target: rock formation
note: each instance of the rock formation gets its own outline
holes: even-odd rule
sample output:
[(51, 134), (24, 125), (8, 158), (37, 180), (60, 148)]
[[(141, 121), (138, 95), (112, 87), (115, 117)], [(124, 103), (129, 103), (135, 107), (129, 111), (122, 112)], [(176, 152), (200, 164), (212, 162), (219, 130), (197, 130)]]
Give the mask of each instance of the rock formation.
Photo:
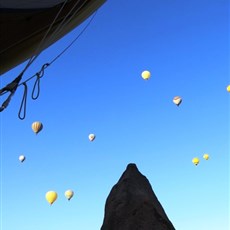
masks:
[(175, 230), (175, 229), (164, 211), (164, 210), (153, 191), (151, 186), (147, 178), (141, 174), (135, 164), (129, 164), (121, 177), (116, 185), (112, 189), (106, 201), (105, 210), (105, 214), (103, 224), (100, 230)]

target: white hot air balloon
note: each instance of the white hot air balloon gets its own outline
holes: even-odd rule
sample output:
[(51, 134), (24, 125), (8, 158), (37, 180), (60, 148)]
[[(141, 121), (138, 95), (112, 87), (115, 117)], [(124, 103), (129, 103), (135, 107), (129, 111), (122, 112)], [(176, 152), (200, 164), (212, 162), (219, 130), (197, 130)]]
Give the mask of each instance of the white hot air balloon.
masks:
[(65, 192), (65, 197), (69, 200), (73, 197), (74, 193), (72, 190), (68, 190), (66, 191)]
[(173, 99), (173, 103), (177, 105), (178, 106), (181, 104), (182, 100), (183, 99), (179, 96), (175, 96)]
[(94, 141), (95, 137), (96, 137), (95, 134), (89, 134), (88, 138), (89, 138), (90, 141)]
[(25, 157), (24, 155), (20, 155), (19, 157), (19, 161), (22, 162), (24, 162), (26, 158)]

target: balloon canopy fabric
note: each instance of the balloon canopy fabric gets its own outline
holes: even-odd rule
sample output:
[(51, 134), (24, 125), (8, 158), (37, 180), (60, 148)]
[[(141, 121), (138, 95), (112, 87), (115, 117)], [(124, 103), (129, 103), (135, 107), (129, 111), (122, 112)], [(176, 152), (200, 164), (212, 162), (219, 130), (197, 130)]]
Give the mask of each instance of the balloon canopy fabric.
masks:
[(89, 134), (89, 136), (88, 137), (90, 141), (94, 141), (94, 140), (96, 137), (96, 135), (94, 134)]
[(25, 157), (24, 155), (20, 155), (19, 157), (19, 161), (22, 162), (24, 162), (26, 158)]
[(208, 154), (204, 154), (203, 157), (206, 161), (207, 160), (209, 159), (209, 155)]
[(69, 200), (73, 197), (74, 193), (72, 190), (68, 190), (66, 191), (65, 192), (65, 197)]
[[(106, 0), (0, 0), (0, 60), (1, 65), (0, 74), (4, 73), (15, 67), (33, 56), (36, 52), (40, 52), (48, 47), (72, 30), (85, 20), (101, 6)], [(44, 41), (42, 39), (46, 37)], [(40, 46), (42, 40), (43, 42)]]
[(52, 205), (56, 200), (58, 196), (56, 192), (54, 191), (48, 191), (45, 196), (46, 199), (49, 204)]
[(43, 129), (43, 124), (41, 122), (37, 121), (35, 122), (33, 122), (31, 127), (34, 133), (37, 134)]
[(183, 99), (179, 96), (175, 96), (173, 99), (173, 103), (177, 105), (178, 106), (181, 104), (182, 100)]
[(226, 88), (229, 93), (230, 91), (230, 85), (228, 85), (227, 88)]
[(192, 159), (193, 164), (197, 166), (199, 163), (199, 158), (196, 157)]
[(141, 75), (144, 80), (147, 80), (151, 77), (151, 73), (149, 71), (145, 70), (146, 71), (143, 71)]

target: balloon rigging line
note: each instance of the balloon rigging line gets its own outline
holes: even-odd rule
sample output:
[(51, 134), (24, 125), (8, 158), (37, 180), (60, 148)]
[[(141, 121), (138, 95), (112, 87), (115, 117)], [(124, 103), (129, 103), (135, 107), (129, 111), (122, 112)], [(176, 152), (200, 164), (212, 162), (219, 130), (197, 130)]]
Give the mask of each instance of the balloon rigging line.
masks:
[[(21, 83), (19, 83), (21, 79), (24, 72), (25, 72), (26, 68), (19, 74), (19, 76), (6, 86), (4, 88), (0, 89), (0, 96), (8, 92), (10, 92), (10, 94), (4, 102), (0, 108), (0, 112), (2, 112), (8, 105), (9, 104), (12, 97), (19, 86), (23, 85), (24, 87), (23, 97), (21, 103), (20, 108), (18, 114), (18, 118), (22, 120), (26, 117), (26, 108), (27, 96), (28, 88), (26, 83), (35, 77), (36, 77), (31, 96), (33, 100), (35, 100), (39, 97), (40, 91), (40, 79), (44, 76), (44, 72), (46, 68), (52, 64), (66, 52), (79, 38), (85, 31), (89, 26), (95, 17), (97, 12), (96, 10), (95, 12), (83, 29), (81, 31), (64, 50), (63, 50), (49, 63), (44, 64), (40, 70), (40, 71), (35, 74), (27, 79)], [(35, 92), (37, 88), (37, 93), (35, 93)], [(29, 67), (27, 63), (27, 68)], [(33, 61), (35, 60), (34, 58)]]
[(66, 24), (71, 21), (73, 17), (81, 8), (84, 4), (85, 2), (78, 8), (77, 9), (72, 15), (69, 19), (67, 19), (71, 13), (78, 4), (81, 1), (79, 0), (78, 0), (72, 8), (65, 16), (65, 17), (58, 26), (48, 39), (46, 43), (48, 44), (52, 43), (55, 39), (55, 38), (59, 33), (60, 35), (60, 33)]
[(42, 39), (34, 53), (29, 60), (27, 64), (22, 72), (24, 73), (34, 61), (39, 55), (42, 51), (41, 51), (43, 46), (45, 45), (42, 45), (44, 42), (48, 34), (52, 28), (58, 17), (63, 9), (65, 5), (68, 0), (65, 0), (65, 1), (60, 9), (56, 15), (53, 21), (50, 25), (48, 29)]
[(97, 11), (95, 11), (95, 12), (87, 24), (78, 35), (73, 41), (72, 39), (72, 42), (58, 55), (48, 64), (52, 64), (54, 62), (72, 46), (85, 31), (89, 26), (93, 20), (96, 15)]
[[(55, 41), (56, 36), (60, 33), (66, 24), (71, 21), (74, 16), (82, 7), (87, 1), (83, 2), (82, 5), (77, 8), (72, 15), (71, 14), (71, 13), (76, 7), (79, 4), (80, 0), (77, 1), (72, 8), (65, 16), (64, 18), (54, 31), (46, 41), (45, 40), (47, 37), (52, 28), (61, 12), (64, 8), (65, 4), (69, 1), (67, 0), (63, 3), (63, 4), (56, 16), (43, 37), (36, 50), (29, 60), (26, 66), (22, 72), (24, 73), (29, 67), (37, 58), (41, 53), (43, 48)], [(72, 16), (70, 18), (69, 15), (71, 15)], [(66, 19), (69, 17), (69, 18), (67, 21)]]

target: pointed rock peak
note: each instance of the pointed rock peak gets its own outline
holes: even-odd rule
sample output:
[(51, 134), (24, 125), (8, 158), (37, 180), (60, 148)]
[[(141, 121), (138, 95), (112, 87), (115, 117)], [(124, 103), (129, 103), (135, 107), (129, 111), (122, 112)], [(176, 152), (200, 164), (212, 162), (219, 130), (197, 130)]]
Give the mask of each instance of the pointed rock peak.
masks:
[(137, 176), (139, 173), (141, 176), (141, 174), (138, 169), (136, 165), (137, 164), (131, 163), (127, 165), (126, 169), (123, 173), (120, 179), (124, 178), (125, 177), (134, 177), (135, 174)]
[(138, 169), (136, 165), (137, 164), (131, 163), (129, 165), (128, 163), (126, 170), (137, 170), (138, 172)]
[(117, 184), (114, 185), (106, 201), (105, 210), (105, 214), (103, 224), (100, 230), (175, 230), (175, 229), (164, 211), (164, 210), (153, 191), (151, 186), (147, 178), (140, 173), (137, 167), (134, 163), (129, 164), (119, 180)]

